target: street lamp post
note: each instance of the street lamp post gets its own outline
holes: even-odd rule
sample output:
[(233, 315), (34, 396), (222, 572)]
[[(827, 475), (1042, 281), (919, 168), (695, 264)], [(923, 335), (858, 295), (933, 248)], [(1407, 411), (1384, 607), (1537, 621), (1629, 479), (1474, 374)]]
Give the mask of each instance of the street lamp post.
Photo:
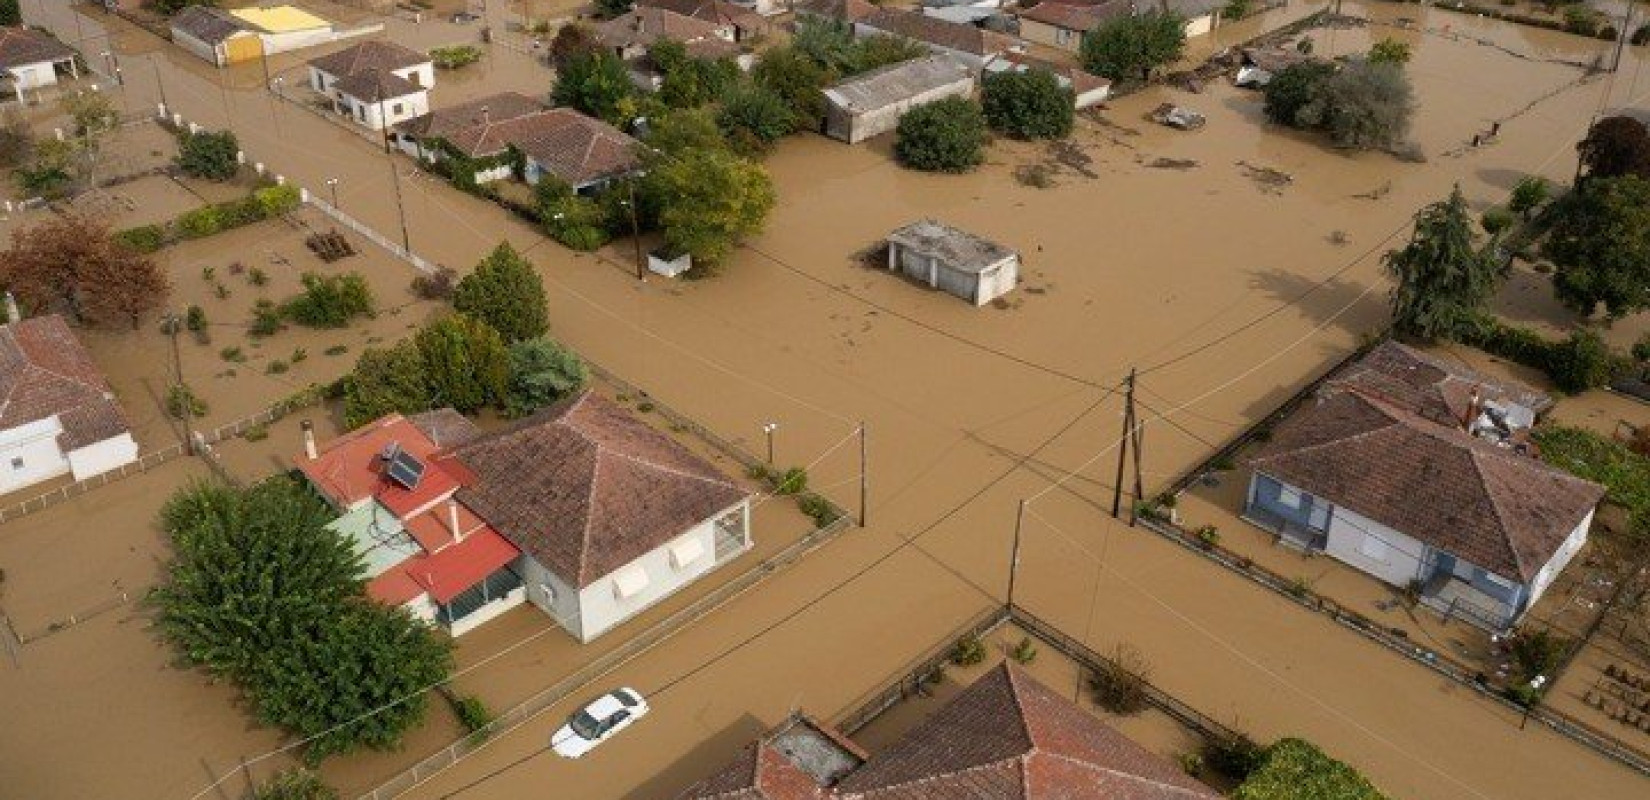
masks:
[(767, 462), (771, 467), (775, 462), (774, 446), (774, 435), (779, 427), (778, 423), (774, 422), (768, 422), (761, 426), (766, 438), (767, 458)]
[(341, 207), (338, 197), (338, 189), (339, 179), (335, 177), (324, 180), (324, 183), (329, 187), (331, 195), (333, 207), (336, 211), (341, 211)]

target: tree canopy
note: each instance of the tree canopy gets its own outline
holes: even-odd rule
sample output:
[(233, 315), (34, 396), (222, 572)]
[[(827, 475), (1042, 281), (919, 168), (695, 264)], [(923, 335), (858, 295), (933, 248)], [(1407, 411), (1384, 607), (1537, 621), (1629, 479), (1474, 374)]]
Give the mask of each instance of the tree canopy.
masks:
[(1410, 45), (1391, 37), (1386, 37), (1375, 43), (1369, 52), (1368, 60), (1375, 63), (1386, 63), (1401, 65), (1408, 63), (1412, 56)]
[(1155, 70), (1177, 60), (1183, 51), (1185, 42), (1184, 18), (1173, 12), (1153, 11), (1145, 14), (1119, 17), (1105, 22), (1084, 36), (1080, 50), (1080, 60), (1085, 70), (1120, 83), (1147, 82)]
[(550, 42), (548, 50), (548, 57), (553, 67), (560, 73), (574, 58), (593, 53), (600, 48), (589, 25), (575, 22), (562, 26)]
[(235, 177), (241, 167), (236, 158), (240, 148), (233, 131), (224, 130), (215, 132), (203, 131), (192, 133), (186, 132), (179, 136), (179, 151), (176, 161), (178, 168), (188, 176), (217, 181), (225, 181)]
[(725, 257), (741, 239), (760, 230), (776, 201), (776, 195), (770, 178), (760, 166), (720, 149), (693, 149), (660, 163), (647, 177), (646, 185), (659, 204), (659, 221), (668, 248), (691, 255), (695, 265), (713, 265)]
[(1315, 84), (1309, 101), (1295, 112), (1295, 121), (1299, 126), (1325, 130), (1337, 146), (1353, 148), (1391, 148), (1406, 141), (1414, 108), (1413, 89), (1401, 67), (1396, 64), (1354, 60)]
[(986, 138), (985, 119), (978, 103), (961, 98), (947, 98), (910, 109), (900, 118), (896, 130), (895, 155), (903, 165), (916, 170), (959, 173), (969, 171), (984, 161), (983, 149)]
[(922, 45), (903, 37), (879, 35), (856, 37), (851, 25), (842, 21), (805, 17), (796, 23), (791, 45), (807, 56), (838, 79), (854, 76), (874, 69), (927, 55), (928, 51)]
[(620, 125), (628, 122), (627, 103), (632, 100), (637, 90), (630, 78), (628, 68), (615, 54), (603, 50), (585, 52), (573, 55), (559, 72), (552, 94), (552, 100), (558, 105), (570, 107), (613, 124)]
[(143, 314), (161, 306), (170, 287), (166, 276), (152, 260), (113, 239), (106, 224), (72, 213), (45, 220), (36, 225), (14, 231), (10, 249), (0, 253), (0, 282), (13, 292), (24, 306), (35, 311), (64, 313), (78, 323), (98, 325), (129, 324), (135, 327)]
[(489, 325), (508, 343), (543, 335), (549, 328), (547, 304), (542, 282), (530, 263), (507, 242), (501, 242), (471, 273), (460, 280), (454, 291), (453, 302), (455, 309)]
[(730, 86), (738, 80), (740, 73), (738, 66), (730, 59), (707, 59), (690, 57), (684, 44), (670, 40), (661, 40), (649, 47), (648, 56), (661, 75), (661, 83), (656, 96), (668, 108), (694, 108), (715, 100)]
[(1608, 178), (1629, 175), (1650, 179), (1650, 131), (1645, 124), (1630, 116), (1612, 116), (1600, 119), (1591, 126), (1587, 135), (1577, 145), (1583, 175), (1587, 177)]
[(450, 407), (468, 415), (488, 406), (502, 407), (506, 398), (510, 371), (510, 362), (507, 348), (499, 333), (485, 323), (461, 313), (454, 313), (428, 324), (413, 337), (422, 358), (431, 407)]
[(1396, 281), (1392, 296), (1393, 325), (1399, 333), (1429, 341), (1452, 336), (1476, 319), (1478, 310), (1494, 291), (1500, 279), (1500, 269), (1491, 256), (1478, 247), (1466, 203), (1458, 186), (1447, 200), (1424, 207), (1416, 214), (1411, 239), (1402, 249), (1387, 252), (1383, 262)]
[(1650, 180), (1631, 175), (1589, 179), (1563, 201), (1544, 245), (1544, 254), (1558, 266), (1554, 281), (1555, 294), (1564, 304), (1584, 314), (1591, 314), (1601, 303), (1611, 319), (1650, 307)]
[(346, 426), (353, 429), (390, 413), (415, 413), (428, 410), (432, 407), (424, 359), (419, 349), (411, 340), (404, 340), (389, 348), (367, 348), (361, 354), (351, 374), (345, 378), (344, 415)]
[(763, 52), (752, 69), (751, 75), (755, 83), (777, 96), (785, 103), (790, 112), (792, 131), (815, 128), (826, 112), (822, 90), (833, 81), (833, 73), (795, 45), (785, 45), (771, 48)]
[(539, 337), (513, 343), (509, 349), (512, 373), (506, 406), (512, 416), (525, 416), (579, 390), (587, 380), (587, 371), (583, 362), (577, 355), (549, 337)]
[(992, 129), (1017, 139), (1057, 139), (1069, 135), (1075, 119), (1074, 97), (1071, 90), (1061, 85), (1057, 77), (1047, 69), (1033, 69), (1025, 72), (1013, 71), (987, 74), (982, 81), (982, 108), (985, 119)]
[(737, 85), (725, 94), (717, 118), (717, 123), (725, 138), (743, 153), (756, 153), (766, 149), (794, 130), (794, 116), (786, 101), (777, 94), (760, 85), (745, 82)]
[(1295, 738), (1285, 738), (1270, 745), (1261, 764), (1230, 796), (1235, 800), (1388, 800), (1368, 780), (1348, 765), (1330, 757), (1311, 743)]
[(1300, 110), (1312, 100), (1319, 84), (1335, 72), (1335, 67), (1330, 63), (1318, 61), (1302, 61), (1288, 66), (1276, 73), (1264, 88), (1264, 113), (1270, 121), (1293, 127), (1298, 125), (1297, 116)]

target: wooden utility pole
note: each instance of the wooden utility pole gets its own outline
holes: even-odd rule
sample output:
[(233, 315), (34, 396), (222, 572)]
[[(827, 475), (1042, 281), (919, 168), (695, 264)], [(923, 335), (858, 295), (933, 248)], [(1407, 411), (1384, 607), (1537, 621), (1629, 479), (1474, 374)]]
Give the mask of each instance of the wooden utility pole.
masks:
[(1131, 369), (1128, 415), (1132, 439), (1132, 446), (1134, 473), (1134, 502), (1131, 506), (1130, 524), (1133, 525), (1136, 519), (1138, 507), (1144, 498), (1142, 462), (1144, 422), (1138, 418), (1133, 400), (1134, 374)]
[(1020, 558), (1021, 534), (1028, 501), (1022, 499), (1019, 502), (1012, 544), (1006, 603), (1009, 607), (1013, 607), (1016, 584), (1017, 570)]
[[(1113, 518), (1120, 518), (1124, 471), (1128, 461), (1128, 452), (1131, 441), (1138, 442), (1138, 438), (1135, 434), (1135, 399), (1134, 394), (1136, 378), (1136, 370), (1132, 369), (1126, 381), (1125, 404), (1123, 419), (1122, 436), (1119, 441), (1118, 458), (1114, 481), (1114, 490), (1112, 512)], [(1139, 486), (1138, 459), (1136, 465), (1136, 481)]]
[(397, 205), (403, 242), (404, 253), (410, 258), (412, 254), (410, 246), (410, 238), (399, 179), (399, 175), (394, 158), (390, 156), (386, 160), (391, 172), (395, 197)]
[(628, 205), (636, 265), (636, 278), (640, 281), (646, 281), (645, 273), (647, 265), (643, 257), (642, 246), (640, 238), (639, 222), (635, 186), (636, 182), (634, 178), (626, 180), (629, 192), (627, 207)]
[(865, 422), (861, 421), (859, 427), (860, 451), (860, 482), (859, 527), (864, 528), (867, 522), (868, 512), (868, 456), (867, 427)]

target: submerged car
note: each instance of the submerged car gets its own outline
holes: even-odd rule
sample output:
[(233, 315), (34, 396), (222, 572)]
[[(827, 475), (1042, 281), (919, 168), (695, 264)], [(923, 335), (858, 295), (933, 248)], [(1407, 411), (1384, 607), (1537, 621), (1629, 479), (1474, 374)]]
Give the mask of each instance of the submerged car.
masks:
[(636, 690), (629, 688), (620, 688), (598, 698), (573, 715), (551, 738), (551, 747), (558, 754), (566, 758), (575, 759), (587, 754), (597, 746), (648, 713), (650, 707)]
[(1201, 113), (1169, 103), (1164, 103), (1153, 110), (1149, 116), (1154, 122), (1181, 130), (1196, 130), (1203, 127), (1206, 123), (1206, 119)]

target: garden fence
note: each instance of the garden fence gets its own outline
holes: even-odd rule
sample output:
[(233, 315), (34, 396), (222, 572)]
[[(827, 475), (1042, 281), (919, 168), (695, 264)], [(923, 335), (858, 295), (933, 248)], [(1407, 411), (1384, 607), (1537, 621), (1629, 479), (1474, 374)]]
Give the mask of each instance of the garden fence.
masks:
[(64, 501), (129, 476), (146, 471), (187, 453), (181, 443), (148, 453), (137, 460), (84, 480), (69, 484), (4, 508), (0, 508), (0, 524), (46, 509)]
[(14, 630), (18, 643), (25, 645), (75, 626), (127, 605), (133, 599), (131, 591), (123, 590), (117, 594), (98, 603), (38, 629), (28, 632)]
[(408, 250), (402, 245), (391, 240), (367, 225), (344, 213), (309, 190), (303, 190), (305, 202), (314, 207), (333, 220), (360, 235), (426, 274), (434, 274), (440, 266)]
[(871, 691), (855, 702), (834, 722), (835, 728), (850, 736), (864, 727), (889, 708), (909, 697), (919, 694), (944, 668), (959, 641), (970, 638), (983, 638), (1010, 620), (1009, 608), (1002, 606), (995, 606), (973, 618), (916, 659), (913, 664), (899, 671), (897, 677), (881, 688)]

